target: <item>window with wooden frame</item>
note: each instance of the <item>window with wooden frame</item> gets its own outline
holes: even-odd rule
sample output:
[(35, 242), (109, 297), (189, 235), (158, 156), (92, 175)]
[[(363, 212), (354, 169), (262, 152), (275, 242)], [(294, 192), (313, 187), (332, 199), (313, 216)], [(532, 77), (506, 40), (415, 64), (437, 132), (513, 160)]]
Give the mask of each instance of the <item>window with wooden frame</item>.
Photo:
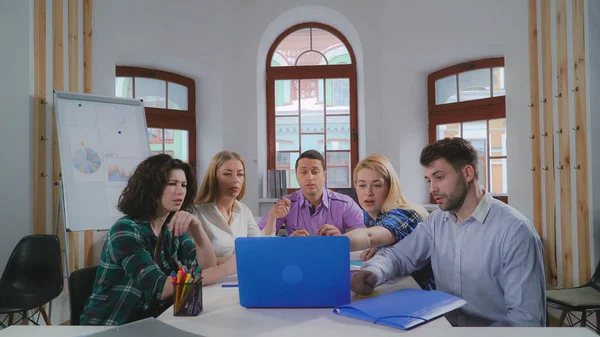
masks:
[(288, 191), (293, 192), (299, 187), (295, 173), (295, 161), (303, 151), (312, 149), (320, 151), (326, 160), (327, 170), (326, 187), (331, 189), (352, 187), (352, 171), (358, 161), (357, 102), (356, 61), (353, 51), (347, 40), (340, 32), (329, 26), (318, 23), (304, 23), (289, 28), (278, 37), (271, 47), (266, 60), (267, 97), (268, 159), (268, 169), (281, 169), (287, 171)]
[(151, 154), (165, 153), (196, 166), (196, 138), (195, 99), (195, 83), (193, 79), (169, 72), (146, 68), (123, 66), (116, 66), (115, 96), (120, 97), (142, 99), (144, 103)]
[(434, 72), (428, 76), (429, 136), (430, 144), (440, 139), (457, 136), (470, 140), (479, 153), (479, 163), (478, 168), (480, 185), (491, 193), (496, 198), (508, 203), (507, 188), (508, 184), (507, 175), (506, 128), (506, 117), (504, 75), (504, 57), (483, 59), (459, 64)]

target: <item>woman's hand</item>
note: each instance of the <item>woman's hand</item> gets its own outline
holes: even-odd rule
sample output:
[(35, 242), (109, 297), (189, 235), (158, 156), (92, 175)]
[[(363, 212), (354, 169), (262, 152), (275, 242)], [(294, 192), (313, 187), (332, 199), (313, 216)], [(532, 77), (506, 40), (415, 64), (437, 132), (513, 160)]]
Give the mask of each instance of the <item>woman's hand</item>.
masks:
[(375, 248), (372, 248), (365, 250), (360, 254), (360, 258), (364, 261), (366, 261), (373, 257), (377, 251), (377, 249)]
[(185, 211), (177, 211), (173, 216), (168, 224), (167, 223), (168, 230), (172, 232), (175, 237), (178, 237), (185, 233), (190, 227), (195, 226), (201, 227), (200, 224), (200, 220), (194, 215)]

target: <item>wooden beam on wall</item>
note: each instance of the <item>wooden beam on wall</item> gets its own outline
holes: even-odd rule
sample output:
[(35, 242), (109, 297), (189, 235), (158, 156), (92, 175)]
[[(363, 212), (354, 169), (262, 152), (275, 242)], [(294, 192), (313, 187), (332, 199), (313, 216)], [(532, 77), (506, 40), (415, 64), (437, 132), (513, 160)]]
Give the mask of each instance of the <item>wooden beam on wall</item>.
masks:
[(577, 170), (576, 179), (576, 189), (578, 253), (579, 284), (582, 284), (591, 279), (591, 269), (590, 260), (591, 256), (589, 240), (589, 227), (590, 223), (589, 214), (588, 185), (588, 145), (587, 141), (588, 123), (587, 125), (586, 80), (585, 43), (584, 10), (585, 0), (572, 0), (573, 49), (574, 73), (575, 126), (575, 144), (576, 153), (574, 166)]
[[(68, 0), (68, 34), (69, 42), (68, 46), (69, 88), (69, 92), (78, 92), (79, 88), (78, 55), (79, 55), (78, 38), (79, 21), (78, 0)], [(70, 232), (69, 244), (70, 252), (71, 271), (79, 269), (79, 232)], [(54, 159), (59, 161), (58, 152)]]
[[(64, 44), (63, 13), (63, 0), (53, 0), (52, 4), (53, 28), (53, 91), (64, 91), (64, 52), (63, 48)], [(56, 112), (53, 103), (52, 116), (52, 160), (53, 165), (52, 176), (53, 182), (60, 180), (60, 164), (58, 154), (58, 144), (56, 124)], [(52, 219), (56, 219), (57, 203), (59, 192), (57, 185), (53, 185), (53, 195), (52, 199), (53, 207), (53, 215)], [(60, 220), (58, 228), (58, 233), (62, 233), (64, 224), (64, 213)], [(65, 244), (64, 240), (60, 240), (61, 248), (65, 249)], [(59, 235), (60, 239), (63, 236)]]
[[(91, 93), (92, 65), (92, 0), (83, 0), (83, 71), (84, 93)], [(92, 266), (94, 261), (93, 248), (93, 231), (85, 231), (84, 238), (84, 253), (85, 251), (84, 263), (86, 267)]]
[(537, 0), (529, 0), (529, 58), (530, 80), (530, 96), (531, 134), (532, 166), (531, 170), (532, 174), (533, 190), (533, 219), (534, 225), (540, 237), (544, 241), (544, 236), (542, 223), (543, 219), (542, 210), (542, 191), (541, 189), (542, 183), (540, 131), (539, 86), (538, 53), (537, 5)]
[(84, 93), (92, 93), (92, 12), (93, 0), (83, 0), (83, 53), (84, 89)]
[(542, 77), (543, 94), (542, 99), (544, 119), (544, 130), (542, 134), (544, 141), (544, 166), (542, 169), (545, 175), (545, 195), (547, 234), (547, 240), (546, 249), (549, 268), (550, 273), (547, 274), (547, 280), (553, 287), (557, 285), (556, 235), (556, 217), (554, 147), (554, 127), (553, 106), (552, 67), (551, 24), (550, 1), (541, 1), (541, 13)]
[(559, 147), (559, 159), (557, 168), (559, 173), (560, 183), (560, 205), (561, 215), (560, 219), (561, 237), (562, 287), (573, 287), (574, 282), (573, 277), (573, 258), (572, 235), (573, 227), (571, 207), (571, 165), (570, 142), (569, 103), (568, 78), (567, 23), (567, 5), (566, 0), (556, 0), (556, 35), (557, 67), (557, 85), (558, 125), (559, 129), (557, 132)]
[(68, 65), (69, 63), (69, 92), (78, 92), (79, 88), (78, 55), (78, 38), (79, 40), (78, 31), (79, 27), (78, 16), (78, 8), (79, 0), (68, 0), (68, 11), (69, 15), (68, 20), (69, 33), (68, 31), (69, 41), (68, 49), (69, 53)]
[(46, 168), (46, 145), (47, 141), (46, 122), (46, 106), (47, 102), (46, 87), (46, 0), (35, 0), (34, 7), (34, 117), (34, 171), (34, 234), (47, 234), (46, 221), (46, 183), (48, 175)]

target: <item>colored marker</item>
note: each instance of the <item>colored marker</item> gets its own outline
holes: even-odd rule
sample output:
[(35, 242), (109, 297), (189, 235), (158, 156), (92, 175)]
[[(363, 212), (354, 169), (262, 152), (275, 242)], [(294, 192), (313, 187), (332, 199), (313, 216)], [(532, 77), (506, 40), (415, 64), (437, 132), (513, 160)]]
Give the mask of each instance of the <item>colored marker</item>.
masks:
[(188, 283), (190, 282), (191, 274), (187, 274), (187, 277), (186, 275), (183, 287), (181, 294), (181, 299), (183, 299), (188, 288)]

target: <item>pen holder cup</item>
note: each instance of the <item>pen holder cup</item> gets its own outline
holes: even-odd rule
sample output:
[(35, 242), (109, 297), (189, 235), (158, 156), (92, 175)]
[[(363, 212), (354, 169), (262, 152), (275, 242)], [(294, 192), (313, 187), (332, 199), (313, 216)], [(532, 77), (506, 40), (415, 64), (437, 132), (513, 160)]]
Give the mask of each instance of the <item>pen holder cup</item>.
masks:
[(174, 291), (173, 312), (174, 316), (197, 316), (203, 311), (202, 294), (202, 278), (196, 283), (173, 283)]

